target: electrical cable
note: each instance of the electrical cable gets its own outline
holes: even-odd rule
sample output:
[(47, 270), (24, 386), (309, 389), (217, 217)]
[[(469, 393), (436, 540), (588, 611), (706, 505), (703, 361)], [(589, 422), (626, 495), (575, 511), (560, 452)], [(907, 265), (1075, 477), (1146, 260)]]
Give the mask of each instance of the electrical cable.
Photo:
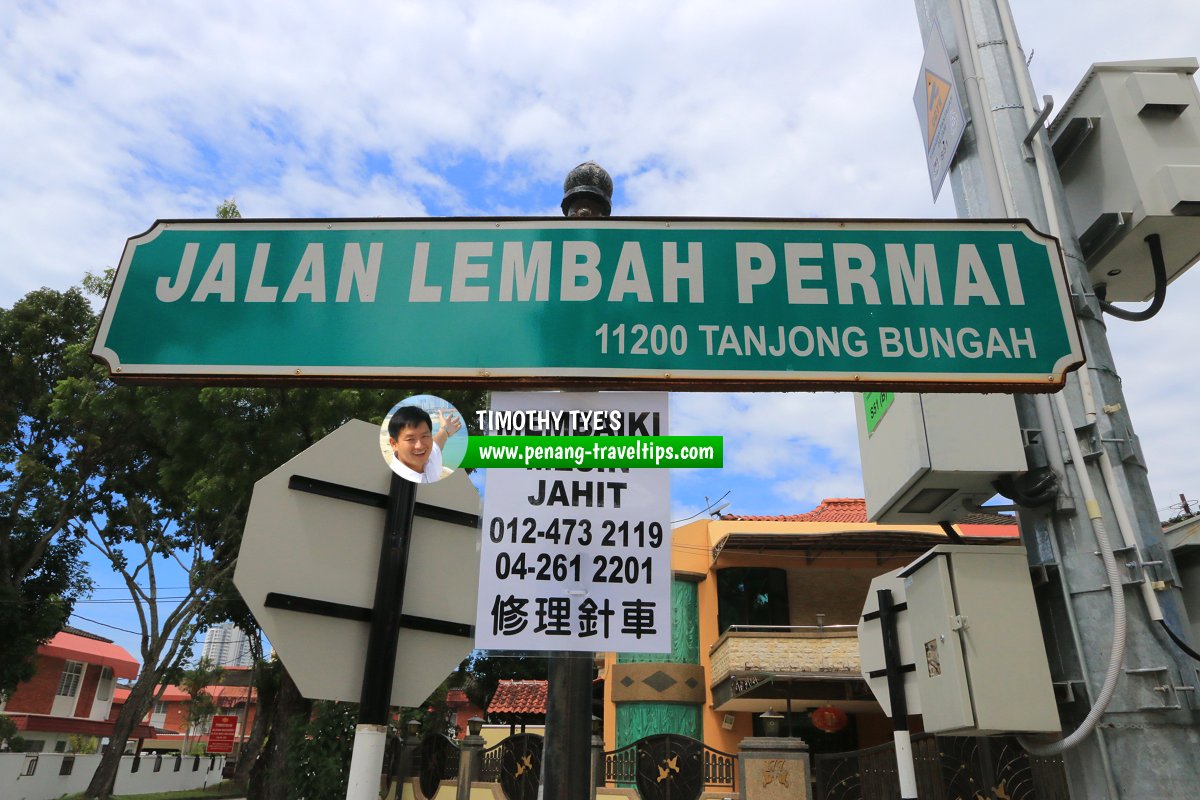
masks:
[(1195, 660), (1200, 662), (1200, 654), (1195, 651), (1172, 630), (1163, 619), (1159, 619), (1158, 622), (1173, 642), (1185, 653)]
[(1069, 408), (1061, 392), (1054, 397), (1060, 425), (1067, 434), (1066, 438), (1071, 457), (1084, 497), (1089, 520), (1101, 555), (1109, 585), (1113, 611), (1113, 628), (1109, 662), (1101, 689), (1088, 713), (1075, 731), (1058, 741), (1044, 743), (1025, 737), (1017, 737), (1020, 744), (1030, 753), (1040, 756), (1058, 755), (1077, 746), (1093, 733), (1114, 695), (1124, 659), (1126, 643), (1126, 614), (1123, 583), (1093, 487), (1087, 474), (1087, 468), (1071, 420)]
[[(1094, 732), (1115, 693), (1124, 657), (1126, 642), (1126, 617), (1124, 593), (1116, 560), (1072, 422), (1066, 399), (1061, 392), (1055, 395), (1055, 404), (1046, 403), (1051, 417), (1056, 409), (1085, 501), (1089, 520), (1101, 555), (1109, 585), (1113, 610), (1113, 629), (1109, 663), (1102, 686), (1088, 713), (1075, 731), (1059, 741), (1047, 743), (1038, 742), (1027, 737), (1018, 737), (1018, 742), (1029, 752), (1036, 755), (1057, 755), (1078, 745)], [(1035, 126), (1032, 89), (1021, 76), (1026, 75), (1011, 10), (1006, 0), (998, 0), (997, 5), (1010, 66), (1017, 77), (1016, 83), (1027, 126)], [(1046, 148), (1033, 147), (1035, 169), (1037, 173), (1043, 208), (1051, 234), (1062, 240), (1062, 228), (1052, 191), (1050, 170), (1046, 162)], [(1083, 375), (1077, 377), (1082, 392), (1091, 393), (1090, 374), (1085, 370)], [(1102, 747), (1101, 757), (1105, 764), (1105, 773), (1112, 790), (1111, 773), (1106, 752)], [(1052, 428), (1043, 430), (1044, 434), (1057, 429), (1051, 420)]]
[(1165, 263), (1159, 234), (1151, 234), (1144, 239), (1150, 249), (1154, 281), (1154, 293), (1149, 306), (1139, 311), (1131, 311), (1120, 308), (1106, 301), (1106, 288), (1104, 284), (1096, 284), (1095, 291), (1099, 305), (1104, 312), (1123, 320), (1137, 322), (1145, 321), (1155, 316), (1161, 309), (1165, 302), (1167, 283)]

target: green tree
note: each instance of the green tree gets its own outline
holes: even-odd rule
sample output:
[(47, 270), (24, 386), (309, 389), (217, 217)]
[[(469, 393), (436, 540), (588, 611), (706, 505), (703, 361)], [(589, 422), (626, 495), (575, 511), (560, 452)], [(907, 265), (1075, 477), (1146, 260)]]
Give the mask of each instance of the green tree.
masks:
[[(78, 470), (88, 465), (87, 500), (64, 525), (102, 553), (127, 586), (139, 618), (143, 669), (115, 723), (111, 741), (84, 795), (90, 799), (110, 796), (120, 756), (129, 735), (155, 700), (155, 692), (185, 659), (201, 625), (221, 621), (205, 611), (221, 606), (240, 624), (249, 618), (229, 583), (255, 481), (352, 418), (378, 422), (398, 398), (395, 390), (240, 388), (212, 386), (139, 387), (113, 384), (102, 366), (89, 363), (90, 330), (65, 342), (64, 357), (71, 368), (54, 386), (48, 415), (83, 432), (86, 446), (70, 451), (66, 466)], [(297, 719), (307, 719), (311, 704), (304, 700), (283, 667), (274, 675), (262, 670), (262, 684), (279, 679), (270, 692), (260, 690), (260, 703), (270, 698), (271, 708), (260, 707), (266, 744), (253, 769), (250, 796), (258, 800), (282, 800), (290, 746)], [(172, 561), (186, 572), (188, 586), (181, 601), (166, 602), (159, 589), (161, 566)], [(481, 392), (438, 392), (459, 408), (470, 423), (484, 398)], [(84, 284), (91, 292), (106, 290), (111, 278), (89, 275)], [(217, 212), (223, 218), (239, 218), (235, 202), (227, 201)], [(246, 627), (253, 639), (258, 630)]]
[(68, 737), (68, 752), (79, 754), (93, 754), (98, 751), (100, 740), (96, 737), (79, 734), (73, 734)]
[(8, 751), (17, 752), (23, 752), (26, 746), (26, 742), (23, 738), (19, 736), (16, 724), (12, 719), (0, 713), (0, 752)]
[(179, 687), (189, 696), (186, 712), (185, 752), (193, 731), (201, 728), (204, 722), (217, 712), (217, 704), (215, 698), (208, 692), (208, 688), (220, 682), (225, 673), (225, 669), (209, 660), (201, 658), (192, 669), (183, 671), (178, 683)]
[(289, 761), (287, 800), (320, 800), (345, 797), (358, 710), (357, 704), (322, 701), (315, 704), (312, 719), (299, 727), (297, 734), (292, 737), (295, 743), (291, 750)]
[(95, 317), (84, 294), (75, 288), (64, 293), (42, 288), (29, 294), (7, 309), (0, 309), (0, 642), (4, 642), (4, 657), (0, 659), (0, 698), (12, 692), (18, 684), (33, 676), (37, 647), (59, 631), (71, 612), (74, 601), (90, 588), (80, 561), (82, 541), (70, 533), (70, 522), (88, 501), (88, 487), (99, 462), (86, 430), (72, 421), (53, 417), (49, 410), (57, 383), (91, 369), (65, 356), (64, 345), (84, 340), (95, 326)]

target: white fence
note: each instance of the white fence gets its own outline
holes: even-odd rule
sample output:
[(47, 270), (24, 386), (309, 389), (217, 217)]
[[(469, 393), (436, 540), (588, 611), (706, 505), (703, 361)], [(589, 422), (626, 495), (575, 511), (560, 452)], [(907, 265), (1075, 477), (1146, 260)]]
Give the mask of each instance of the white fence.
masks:
[[(56, 753), (0, 753), (0, 799), (5, 800), (50, 800), (85, 790), (99, 763), (100, 755), (76, 755)], [(174, 755), (123, 756), (114, 787), (115, 795), (172, 791), (205, 787), (220, 783), (224, 756), (179, 757)]]

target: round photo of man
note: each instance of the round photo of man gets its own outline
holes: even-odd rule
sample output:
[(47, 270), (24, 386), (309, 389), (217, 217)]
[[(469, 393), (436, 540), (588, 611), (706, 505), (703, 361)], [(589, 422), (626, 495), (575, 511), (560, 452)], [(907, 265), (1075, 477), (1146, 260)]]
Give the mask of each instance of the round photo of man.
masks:
[(391, 408), (381, 427), (381, 451), (390, 468), (403, 478), (418, 483), (433, 483), (449, 475), (457, 468), (466, 452), (468, 435), (461, 415), (455, 407), (447, 401), (434, 395), (416, 395), (406, 399)]

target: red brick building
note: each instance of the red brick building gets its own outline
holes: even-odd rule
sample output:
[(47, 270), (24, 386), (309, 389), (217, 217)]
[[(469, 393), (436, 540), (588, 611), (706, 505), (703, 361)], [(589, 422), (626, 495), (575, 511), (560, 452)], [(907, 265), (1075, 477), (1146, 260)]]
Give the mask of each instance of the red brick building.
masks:
[[(33, 678), (21, 684), (0, 706), (0, 711), (12, 719), (32, 750), (65, 752), (71, 735), (105, 738), (112, 732), (110, 713), (117, 693), (116, 680), (134, 678), (140, 665), (128, 652), (109, 639), (68, 626), (37, 650), (37, 670)], [(152, 735), (150, 726), (140, 726), (133, 735), (140, 737)]]
[[(187, 721), (190, 698), (186, 691), (175, 685), (168, 685), (141, 722), (154, 730), (141, 745), (144, 750), (181, 750), (186, 746), (206, 742), (210, 721), (203, 722), (189, 734)], [(235, 716), (239, 719), (234, 740), (239, 741), (248, 736), (254, 723), (257, 697), (256, 691), (247, 685), (235, 685), (234, 681), (248, 684), (250, 670), (246, 668), (226, 668), (225, 684), (209, 686), (206, 692), (216, 700), (217, 714)], [(117, 688), (109, 720), (114, 721), (129, 694), (129, 689)]]
[(470, 701), (465, 691), (458, 689), (452, 689), (447, 692), (446, 700), (448, 725), (453, 726), (457, 738), (461, 739), (468, 734), (468, 720), (474, 717), (483, 717), (482, 710)]

